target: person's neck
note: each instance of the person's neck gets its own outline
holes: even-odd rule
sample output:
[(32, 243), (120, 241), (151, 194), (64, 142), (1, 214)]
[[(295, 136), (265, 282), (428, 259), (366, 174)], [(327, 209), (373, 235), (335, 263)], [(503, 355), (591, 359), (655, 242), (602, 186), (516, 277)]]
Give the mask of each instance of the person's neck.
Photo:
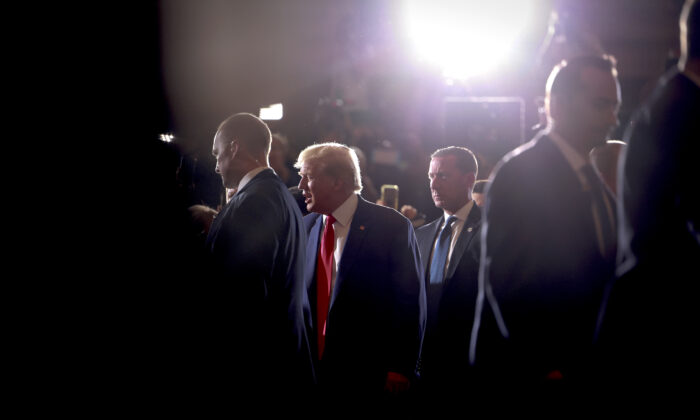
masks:
[(554, 126), (551, 131), (554, 132), (562, 138), (566, 143), (583, 156), (587, 156), (592, 147), (588, 147), (587, 139), (583, 138), (574, 130), (567, 130), (566, 127)]
[(446, 214), (450, 216), (454, 215), (472, 200), (471, 195), (467, 196), (467, 200), (463, 202), (455, 208), (450, 210), (445, 208), (443, 209)]
[(262, 167), (269, 167), (267, 160), (261, 158), (257, 158), (252, 156), (249, 156), (245, 158), (243, 166), (244, 175), (255, 169)]
[(339, 194), (334, 198), (332, 202), (333, 204), (329, 206), (332, 210), (326, 215), (329, 215), (336, 211), (345, 201), (355, 192), (352, 192), (348, 194)]

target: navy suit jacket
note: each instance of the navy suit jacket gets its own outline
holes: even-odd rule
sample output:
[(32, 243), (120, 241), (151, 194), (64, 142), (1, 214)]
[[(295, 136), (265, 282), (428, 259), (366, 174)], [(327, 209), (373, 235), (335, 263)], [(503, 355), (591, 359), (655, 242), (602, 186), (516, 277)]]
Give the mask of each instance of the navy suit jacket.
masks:
[(625, 384), (658, 392), (661, 384), (670, 392), (686, 389), (684, 377), (697, 377), (699, 370), (698, 356), (700, 350), (694, 337), (700, 315), (697, 304), (700, 254), (700, 178), (696, 162), (700, 154), (700, 88), (684, 75), (674, 69), (664, 75), (652, 96), (636, 113), (625, 132), (628, 147), (620, 162), (618, 188), (621, 199), (618, 205), (620, 249), (618, 263), (618, 276), (607, 297), (600, 334), (600, 344), (606, 363), (615, 366), (607, 371), (617, 375), (610, 381), (623, 380)]
[[(560, 371), (565, 379), (581, 378), (591, 357), (595, 327), (605, 284), (614, 276), (614, 248), (603, 257), (598, 247), (589, 193), (584, 191), (576, 174), (552, 140), (541, 133), (535, 139), (506, 155), (496, 167), (487, 196), (482, 234), (482, 255), (474, 332), (478, 337), (474, 344), (476, 366), (485, 369), (491, 379), (505, 374), (510, 380), (522, 380), (533, 385), (542, 382), (550, 372)], [(614, 198), (609, 193), (608, 199), (614, 206)]]
[[(675, 70), (667, 73), (648, 102), (637, 111), (625, 133), (628, 147), (621, 160), (619, 189), (622, 198), (619, 203), (620, 230), (620, 276), (635, 267), (654, 264), (664, 260), (664, 266), (680, 264), (682, 268), (691, 268), (697, 278), (697, 259), (700, 255), (700, 201), (698, 195), (700, 180), (696, 166), (700, 145), (700, 88), (684, 75)], [(691, 265), (685, 263), (694, 260)], [(680, 275), (684, 270), (677, 270)]]
[(222, 329), (214, 332), (221, 339), (216, 354), (231, 362), (226, 371), (229, 379), (254, 393), (258, 387), (265, 387), (270, 392), (289, 392), (288, 386), (312, 385), (314, 377), (305, 319), (308, 315), (309, 307), (303, 276), (306, 236), (299, 208), (287, 188), (270, 168), (261, 172), (233, 196), (213, 222), (206, 243), (214, 273), (215, 284), (210, 295), (212, 309), (219, 318), (214, 320)]
[[(394, 210), (368, 202), (358, 196), (358, 205), (352, 221), (338, 269), (329, 307), (324, 354), (319, 363), (319, 383), (332, 389), (343, 388), (363, 392), (376, 393), (382, 390), (388, 372), (397, 372), (409, 378), (413, 377), (419, 356), (425, 323), (425, 293), (420, 258), (413, 228), (410, 221)], [(306, 279), (312, 310), (314, 328), (316, 325), (316, 263), (324, 219), (320, 214), (311, 213), (303, 218), (309, 237), (306, 256)], [(317, 355), (316, 334), (311, 334), (313, 350)]]
[(428, 307), (427, 327), (421, 357), (421, 379), (428, 381), (440, 381), (443, 385), (454, 386), (448, 378), (452, 378), (459, 382), (464, 380), (468, 363), (469, 342), (474, 316), (474, 311), (478, 288), (478, 278), (480, 255), (481, 210), (474, 203), (456, 243), (446, 272), (444, 284), (438, 287), (429, 284), (429, 269), (432, 249), (439, 232), (439, 228), (444, 222), (444, 216), (416, 229), (416, 234), (423, 264), (423, 272), (425, 276)]

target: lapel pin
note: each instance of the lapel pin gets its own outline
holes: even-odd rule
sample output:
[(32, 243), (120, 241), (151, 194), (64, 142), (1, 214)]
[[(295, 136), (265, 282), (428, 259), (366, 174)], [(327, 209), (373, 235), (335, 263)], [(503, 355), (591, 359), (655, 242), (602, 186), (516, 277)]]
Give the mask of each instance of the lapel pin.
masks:
[(359, 228), (361, 230), (365, 230), (365, 226), (364, 225), (360, 225)]
[(472, 232), (473, 228), (472, 227), (468, 227), (467, 232)]

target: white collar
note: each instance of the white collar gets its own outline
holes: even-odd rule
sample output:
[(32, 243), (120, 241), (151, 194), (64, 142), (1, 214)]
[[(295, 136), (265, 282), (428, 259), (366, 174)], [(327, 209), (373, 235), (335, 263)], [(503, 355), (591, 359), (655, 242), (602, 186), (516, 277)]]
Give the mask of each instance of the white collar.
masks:
[(258, 174), (264, 170), (269, 168), (270, 167), (263, 166), (262, 167), (258, 167), (250, 171), (243, 177), (239, 183), (237, 188), (237, 192), (239, 191), (248, 183)]
[[(338, 221), (341, 225), (346, 226), (351, 222), (358, 205), (358, 194), (352, 193), (337, 209), (332, 212), (333, 217)], [(326, 220), (327, 216), (324, 215), (324, 221)]]
[[(456, 212), (455, 211), (454, 215), (459, 221), (465, 222), (473, 206), (474, 202), (475, 201), (471, 200)], [(449, 216), (450, 218), (450, 215), (446, 212), (444, 212), (444, 220), (446, 221)]]

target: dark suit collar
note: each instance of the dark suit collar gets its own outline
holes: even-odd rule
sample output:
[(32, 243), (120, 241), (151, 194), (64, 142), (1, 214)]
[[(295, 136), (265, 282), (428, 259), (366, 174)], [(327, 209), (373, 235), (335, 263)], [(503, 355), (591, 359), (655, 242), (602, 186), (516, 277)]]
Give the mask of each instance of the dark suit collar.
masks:
[(231, 198), (228, 203), (225, 204), (217, 217), (225, 215), (232, 207), (236, 205), (236, 202), (242, 198), (240, 194), (248, 189), (253, 185), (260, 181), (272, 178), (276, 178), (276, 175), (272, 168), (266, 168), (254, 176), (251, 180), (246, 183), (243, 188), (237, 191)]
[[(444, 217), (442, 216), (420, 227), (416, 230), (416, 234), (419, 238), (418, 244), (420, 250), (422, 267), (425, 276), (428, 276), (430, 262), (432, 255), (432, 249), (440, 228), (444, 222)], [(430, 277), (426, 277), (427, 280)]]
[[(316, 269), (320, 243), (320, 239), (323, 227), (323, 219), (321, 214), (316, 213), (312, 213), (304, 217), (313, 220), (308, 236), (307, 242), (306, 262), (305, 266), (308, 269), (306, 274), (307, 278), (307, 286), (314, 285), (312, 289), (315, 294)], [(315, 307), (313, 309), (315, 312)]]
[(358, 196), (357, 208), (353, 216), (344, 249), (339, 268), (340, 273), (350, 268), (354, 262), (355, 258), (367, 231), (372, 226), (372, 218), (369, 210), (372, 205), (360, 196)]
[(540, 133), (533, 139), (534, 145), (531, 150), (540, 156), (540, 162), (546, 162), (547, 168), (546, 172), (551, 174), (557, 178), (551, 181), (556, 184), (569, 186), (570, 192), (579, 194), (583, 193), (583, 187), (578, 176), (561, 151), (550, 137), (544, 133)]
[(269, 167), (266, 167), (258, 173), (243, 186), (243, 188), (239, 189), (234, 196), (234, 197), (243, 191), (249, 188), (250, 185), (265, 179), (268, 179), (272, 177), (277, 177), (273, 169)]
[(343, 280), (344, 276), (355, 262), (359, 251), (362, 247), (362, 243), (367, 233), (372, 227), (371, 204), (358, 195), (358, 199), (357, 208), (353, 216), (348, 234), (336, 275), (336, 282), (334, 286), (330, 304), (332, 308), (340, 284)]
[[(446, 275), (446, 278), (452, 277), (463, 255), (465, 250), (478, 233), (482, 215), (481, 209), (474, 203), (468, 215), (454, 249), (450, 261)], [(426, 276), (428, 276), (429, 263), (432, 256), (432, 249), (436, 239), (445, 220), (444, 215), (434, 220), (420, 229), (427, 229), (431, 240), (430, 242), (423, 242), (421, 249), (421, 254), (424, 259), (423, 264)]]
[(215, 240), (215, 239), (221, 226), (221, 224), (231, 210), (237, 203), (240, 199), (239, 193), (246, 190), (252, 185), (262, 180), (271, 178), (276, 178), (276, 175), (272, 168), (266, 168), (257, 174), (240, 190), (225, 204), (221, 210), (215, 217), (206, 240), (207, 247)]
[(446, 275), (446, 278), (450, 278), (454, 273), (466, 249), (476, 235), (480, 232), (478, 228), (481, 222), (481, 211), (478, 206), (474, 203), (465, 222), (459, 237), (458, 238), (452, 253)]
[[(472, 200), (473, 204), (469, 212), (465, 221), (465, 226), (476, 223), (481, 220), (481, 211), (474, 201)], [(425, 225), (427, 228), (431, 229), (431, 231), (434, 235), (433, 237), (435, 238), (439, 232), (445, 221), (444, 211), (442, 216)]]

